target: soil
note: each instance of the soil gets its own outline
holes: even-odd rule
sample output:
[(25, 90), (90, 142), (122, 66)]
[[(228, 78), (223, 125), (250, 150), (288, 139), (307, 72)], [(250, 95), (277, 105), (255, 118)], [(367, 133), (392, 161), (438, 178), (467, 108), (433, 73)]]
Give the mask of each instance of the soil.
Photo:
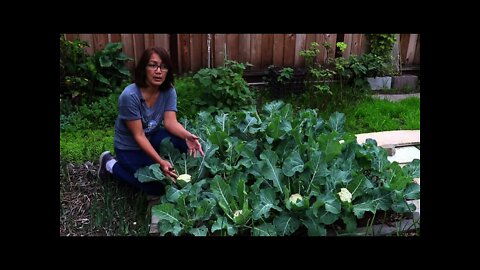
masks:
[[(357, 220), (357, 228), (359, 228), (382, 224), (386, 226), (395, 227), (397, 223), (402, 220), (409, 219), (413, 218), (413, 213), (407, 213), (401, 214), (391, 211), (392, 210), (386, 211), (380, 210), (375, 214), (369, 212), (365, 212), (363, 218)], [(332, 224), (327, 226), (327, 235), (334, 236), (338, 234), (341, 234), (346, 231), (346, 227), (342, 220), (338, 220)], [(371, 222), (373, 218), (373, 223)]]
[[(60, 225), (59, 236), (97, 236), (130, 235), (147, 235), (148, 229), (149, 216), (146, 212), (147, 208), (147, 201), (141, 203), (139, 209), (135, 208), (139, 200), (144, 199), (137, 192), (127, 185), (119, 181), (110, 181), (103, 183), (98, 180), (97, 175), (98, 165), (94, 165), (90, 161), (83, 164), (60, 164)], [(106, 194), (112, 194), (119, 197), (111, 198), (106, 198)], [(129, 227), (128, 232), (125, 232), (125, 224), (134, 224)], [(116, 211), (121, 207), (122, 211)], [(109, 213), (109, 217), (104, 215)]]

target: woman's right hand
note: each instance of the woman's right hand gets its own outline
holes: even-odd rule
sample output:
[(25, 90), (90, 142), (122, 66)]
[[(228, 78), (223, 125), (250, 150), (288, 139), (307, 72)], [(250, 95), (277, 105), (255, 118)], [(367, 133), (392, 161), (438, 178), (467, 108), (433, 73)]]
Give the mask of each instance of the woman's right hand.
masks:
[(174, 168), (172, 164), (169, 162), (165, 160), (162, 160), (160, 163), (160, 167), (165, 176), (167, 176), (171, 177), (173, 182), (175, 183), (176, 182), (176, 178), (178, 177)]

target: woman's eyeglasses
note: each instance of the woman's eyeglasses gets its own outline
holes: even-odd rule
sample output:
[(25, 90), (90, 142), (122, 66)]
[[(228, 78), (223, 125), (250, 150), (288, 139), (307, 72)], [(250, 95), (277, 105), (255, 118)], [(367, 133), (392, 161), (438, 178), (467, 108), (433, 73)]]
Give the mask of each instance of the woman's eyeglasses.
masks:
[(163, 64), (157, 65), (158, 64), (154, 64), (150, 63), (152, 64), (147, 64), (147, 68), (150, 70), (155, 71), (159, 68), (160, 68), (161, 72), (168, 72), (168, 68)]

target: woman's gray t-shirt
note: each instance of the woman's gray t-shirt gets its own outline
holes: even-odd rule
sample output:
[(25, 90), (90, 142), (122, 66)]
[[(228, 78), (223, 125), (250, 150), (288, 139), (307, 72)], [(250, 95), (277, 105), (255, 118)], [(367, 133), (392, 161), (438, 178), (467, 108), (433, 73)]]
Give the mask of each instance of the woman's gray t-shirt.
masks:
[(114, 147), (123, 150), (141, 150), (127, 127), (124, 120), (134, 120), (141, 119), (144, 131), (147, 137), (151, 133), (158, 131), (163, 125), (163, 117), (165, 111), (177, 111), (177, 100), (176, 91), (174, 87), (164, 92), (161, 92), (154, 105), (150, 109), (147, 105), (141, 94), (139, 87), (135, 84), (129, 84), (123, 91), (119, 97), (118, 102), (118, 115), (115, 124)]

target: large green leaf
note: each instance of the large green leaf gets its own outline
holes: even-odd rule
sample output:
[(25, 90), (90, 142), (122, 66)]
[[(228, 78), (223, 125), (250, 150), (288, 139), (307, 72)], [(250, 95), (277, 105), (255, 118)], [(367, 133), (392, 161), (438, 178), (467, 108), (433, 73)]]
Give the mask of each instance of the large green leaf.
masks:
[(309, 192), (311, 188), (311, 185), (315, 183), (318, 186), (325, 183), (324, 182), (325, 178), (321, 178), (329, 175), (329, 171), (327, 167), (327, 165), (325, 161), (322, 157), (323, 157), (323, 153), (319, 151), (313, 151), (310, 156), (310, 160), (305, 164), (306, 167), (310, 169), (311, 174), (309, 182), (307, 188), (307, 192)]
[(253, 227), (252, 232), (253, 230), (253, 236), (277, 236), (277, 234), (274, 225), (273, 225), (269, 223), (264, 223), (260, 225)]
[(111, 67), (113, 62), (112, 61), (108, 55), (103, 55), (99, 58), (100, 66), (103, 67)]
[(345, 115), (345, 114), (337, 112), (336, 112), (332, 114), (331, 115), (328, 122), (329, 127), (333, 130), (331, 131), (335, 131), (339, 133), (343, 133), (345, 120), (346, 120)]
[(267, 150), (260, 154), (260, 159), (263, 160), (259, 162), (259, 165), (262, 176), (266, 179), (273, 181), (274, 186), (279, 189), (282, 194), (283, 194), (283, 175), (281, 171), (276, 165), (278, 158), (275, 152), (274, 152), (270, 150)]
[(271, 116), (273, 114), (277, 112), (283, 107), (285, 103), (284, 102), (280, 100), (277, 100), (266, 104), (263, 106), (263, 110)]
[(413, 178), (406, 176), (401, 168), (398, 164), (392, 164), (389, 169), (383, 171), (383, 176), (385, 179), (385, 188), (391, 190), (403, 190), (406, 186), (408, 184), (412, 182)]
[(152, 207), (152, 215), (158, 216), (160, 220), (165, 220), (171, 223), (176, 223), (181, 224), (179, 213), (179, 211), (175, 209), (175, 205), (168, 203), (164, 204), (162, 204), (156, 205)]
[(307, 227), (308, 231), (308, 236), (324, 236), (328, 233), (327, 232), (325, 228), (322, 224), (320, 224), (318, 219), (314, 216), (312, 209), (308, 209), (306, 212), (307, 219), (303, 220), (302, 223)]
[(171, 202), (176, 203), (182, 192), (182, 191), (178, 189), (174, 186), (172, 185), (170, 185), (166, 187), (166, 199)]
[(130, 76), (130, 72), (127, 67), (123, 66), (119, 66), (118, 68), (117, 66), (117, 70), (122, 74), (128, 76)]
[(102, 75), (101, 73), (97, 73), (96, 75), (96, 79), (101, 82), (105, 84), (110, 86), (111, 85), (109, 80)]
[(220, 206), (229, 217), (233, 219), (233, 210), (230, 205), (230, 203), (233, 199), (230, 189), (230, 188), (220, 176), (216, 175), (212, 181), (210, 186)]
[(420, 176), (420, 160), (418, 159), (414, 159), (412, 162), (406, 165), (402, 168), (406, 175), (409, 175), (413, 177), (414, 178), (419, 178)]
[(110, 42), (112, 43), (107, 43), (104, 49), (105, 52), (115, 52), (121, 49), (123, 45), (121, 44), (123, 43), (117, 42)]
[(240, 155), (245, 158), (251, 159), (255, 158), (255, 151), (257, 147), (257, 141), (255, 140), (251, 140), (246, 143), (245, 147), (241, 150)]
[(201, 157), (200, 165), (198, 167), (197, 173), (197, 177), (202, 178), (203, 178), (205, 174), (205, 170), (204, 168), (206, 167), (214, 171), (216, 171), (211, 173), (216, 173), (219, 169), (220, 168), (214, 165), (219, 165), (219, 163), (215, 162), (219, 159), (212, 159), (215, 153), (219, 148), (217, 145), (213, 145), (208, 139), (204, 144), (203, 147), (204, 153), (205, 155)]
[(387, 154), (385, 150), (384, 151), (380, 151), (377, 155), (374, 156), (372, 163), (372, 167), (379, 172), (383, 172), (390, 164), (390, 163), (387, 158)]
[(197, 207), (195, 207), (195, 212), (194, 219), (203, 221), (204, 220), (208, 220), (211, 216), (213, 212), (214, 206), (215, 208), (216, 203), (214, 199), (206, 198), (201, 201)]
[(323, 202), (325, 206), (325, 210), (333, 214), (339, 214), (341, 210), (341, 204), (337, 196), (330, 192), (323, 195), (317, 197), (317, 201), (318, 200)]
[(187, 194), (185, 193), (181, 193), (177, 201), (176, 208), (176, 210), (177, 208), (180, 215), (180, 216), (188, 218), (190, 214), (189, 213), (189, 209), (190, 209), (187, 205), (187, 200), (186, 202)]
[(157, 179), (162, 180), (165, 178), (165, 177), (161, 169), (159, 164), (157, 163), (150, 165), (149, 168), (150, 170)]
[(376, 205), (374, 202), (370, 201), (367, 201), (365, 202), (353, 205), (353, 211), (356, 217), (359, 218), (363, 218), (364, 213), (367, 211), (374, 213), (376, 212)]
[(158, 231), (159, 231), (161, 236), (165, 236), (167, 233), (171, 233), (175, 236), (179, 236), (183, 232), (183, 228), (180, 224), (176, 223), (171, 223), (166, 220), (160, 220), (158, 224)]
[(325, 134), (325, 133), (320, 135), (318, 140), (320, 149), (325, 155), (325, 159), (327, 163), (331, 161), (341, 153), (342, 145), (335, 139), (336, 135), (332, 133), (330, 134)]
[(287, 139), (279, 142), (278, 146), (275, 148), (275, 152), (276, 152), (280, 161), (282, 161), (286, 159), (290, 154), (291, 153), (297, 149), (298, 149), (298, 145), (296, 144), (294, 140), (288, 139)]
[(255, 134), (259, 129), (258, 126), (256, 129), (255, 127), (258, 123), (258, 121), (256, 117), (249, 116), (251, 115), (246, 113), (245, 118), (242, 122), (240, 122), (238, 127), (240, 131), (240, 132), (245, 133)]
[(352, 200), (355, 200), (356, 197), (360, 197), (366, 193), (364, 192), (369, 189), (373, 188), (373, 185), (368, 178), (364, 175), (360, 173), (354, 176), (353, 175), (353, 180), (349, 182), (346, 188), (351, 192), (352, 196)]
[(339, 214), (335, 214), (325, 210), (321, 209), (319, 209), (317, 214), (319, 222), (320, 222), (327, 225), (333, 224), (339, 218)]
[(217, 219), (213, 225), (212, 224), (211, 231), (212, 233), (218, 230), (226, 230), (228, 235), (231, 236), (235, 235), (237, 231), (236, 227), (229, 223), (227, 219), (226, 218), (222, 216), (218, 216)]
[(228, 126), (227, 128), (228, 122), (228, 113), (219, 113), (219, 114), (215, 116), (215, 121), (218, 126), (217, 131), (221, 131), (226, 133), (227, 135), (228, 133)]
[(133, 58), (129, 57), (122, 52), (119, 52), (116, 57), (116, 60), (124, 61), (129, 60), (133, 60)]
[(219, 146), (217, 147), (221, 147), (226, 138), (228, 138), (228, 134), (226, 132), (222, 131), (217, 131), (212, 133), (211, 133), (209, 137), (208, 138), (213, 144)]
[(348, 184), (351, 180), (351, 176), (349, 171), (344, 171), (340, 169), (336, 168), (331, 168), (329, 177), (327, 177), (327, 186), (329, 190), (333, 189), (337, 190), (336, 186), (342, 186), (342, 187)]
[(163, 176), (162, 178), (157, 177), (150, 168), (150, 167), (154, 165), (159, 165), (157, 164), (151, 164), (153, 165), (143, 167), (138, 169), (135, 173), (134, 175), (138, 180), (139, 182), (143, 183), (155, 181), (161, 181), (163, 180)]
[(290, 177), (294, 175), (296, 171), (297, 172), (302, 172), (304, 168), (304, 163), (298, 151), (295, 151), (290, 154), (285, 160), (283, 164), (282, 170), (285, 175)]
[(246, 201), (247, 199), (247, 194), (248, 196), (247, 190), (245, 184), (245, 180), (242, 179), (238, 181), (236, 187), (236, 195), (238, 202), (242, 203)]
[(290, 235), (296, 231), (299, 227), (300, 225), (300, 221), (296, 218), (286, 214), (284, 213), (279, 216), (275, 217), (273, 221), (277, 234), (277, 235), (281, 236), (285, 236)]
[(351, 213), (347, 213), (349, 214), (346, 214), (341, 217), (346, 226), (346, 230), (348, 233), (352, 233), (356, 231), (357, 227), (357, 222), (355, 216)]
[(272, 117), (272, 119), (269, 123), (266, 129), (266, 135), (271, 138), (274, 139), (278, 139), (284, 135), (286, 133), (285, 132), (281, 127), (281, 118), (278, 114), (277, 116)]
[(195, 236), (206, 236), (208, 232), (208, 228), (204, 225), (201, 225), (203, 226), (197, 228), (193, 228), (189, 230), (189, 233), (193, 234)]
[(271, 188), (260, 189), (260, 196), (255, 196), (255, 200), (253, 202), (253, 219), (256, 220), (260, 219), (263, 215), (265, 218), (269, 218), (270, 214), (270, 209), (274, 209), (280, 212), (283, 210), (281, 208), (277, 206), (279, 202), (276, 198), (276, 194), (274, 190)]
[(410, 200), (415, 199), (419, 199), (420, 197), (420, 185), (419, 185), (416, 183), (410, 183), (406, 188), (404, 192), (404, 195), (405, 199), (409, 199)]

